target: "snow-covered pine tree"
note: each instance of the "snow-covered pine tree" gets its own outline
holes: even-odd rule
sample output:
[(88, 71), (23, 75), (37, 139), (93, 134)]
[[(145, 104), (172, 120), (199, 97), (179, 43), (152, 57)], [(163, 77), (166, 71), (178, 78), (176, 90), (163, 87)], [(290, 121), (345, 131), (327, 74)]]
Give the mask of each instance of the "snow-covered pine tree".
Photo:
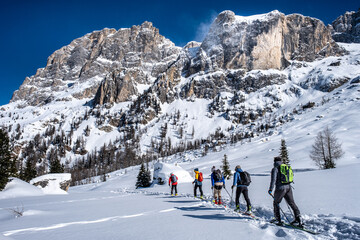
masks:
[(64, 173), (64, 165), (62, 164), (61, 163), (56, 153), (53, 157), (55, 157), (50, 160), (50, 173)]
[(10, 176), (15, 176), (16, 174), (15, 160), (11, 157), (10, 142), (7, 133), (0, 129), (0, 192), (5, 187), (8, 181)]
[(139, 173), (137, 177), (136, 188), (143, 187), (149, 187), (151, 184), (151, 174), (149, 170), (145, 168), (145, 167), (144, 163), (142, 163), (140, 168)]
[(283, 163), (286, 164), (290, 164), (290, 160), (289, 160), (287, 148), (285, 139), (281, 139), (280, 155)]
[(225, 154), (224, 153), (224, 158), (222, 160), (222, 166), (221, 166), (223, 175), (228, 181), (232, 175), (230, 168), (230, 167), (229, 163), (227, 159), (227, 155)]

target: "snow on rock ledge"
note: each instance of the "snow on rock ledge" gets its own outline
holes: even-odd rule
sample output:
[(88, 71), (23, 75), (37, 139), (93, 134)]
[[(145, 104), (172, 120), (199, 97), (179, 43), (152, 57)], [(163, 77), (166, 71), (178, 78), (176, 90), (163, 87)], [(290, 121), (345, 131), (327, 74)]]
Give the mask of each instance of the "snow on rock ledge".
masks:
[(71, 179), (71, 174), (67, 173), (64, 173), (60, 174), (49, 174), (41, 176), (38, 177), (31, 180), (30, 183), (36, 186), (42, 190), (45, 194), (66, 194), (70, 185)]
[(0, 191), (0, 199), (13, 198), (21, 197), (34, 196), (39, 196), (44, 195), (42, 191), (36, 187), (28, 183), (17, 178), (11, 178), (9, 182), (7, 184), (3, 191)]
[(155, 183), (162, 184), (167, 183), (168, 180), (171, 173), (173, 173), (178, 177), (178, 181), (179, 183), (188, 182), (192, 182), (193, 180), (189, 172), (188, 172), (181, 167), (177, 165), (162, 163), (159, 162), (154, 165), (154, 172), (153, 176), (154, 180)]

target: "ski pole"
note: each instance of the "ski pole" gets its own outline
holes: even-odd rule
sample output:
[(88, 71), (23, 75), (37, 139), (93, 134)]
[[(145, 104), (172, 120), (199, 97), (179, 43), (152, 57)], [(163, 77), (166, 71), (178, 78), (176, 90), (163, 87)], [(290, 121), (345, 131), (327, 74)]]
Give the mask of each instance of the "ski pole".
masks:
[(291, 211), (290, 207), (286, 200), (285, 201), (287, 205), (288, 209), (294, 218), (295, 220), (295, 216), (293, 212), (294, 211)]
[(232, 195), (231, 197), (227, 189), (224, 187), (224, 188), (231, 199), (232, 199)]
[[(291, 222), (290, 221), (280, 206), (280, 204), (277, 204), (277, 205), (282, 213), (285, 217), (289, 224), (291, 225)], [(270, 193), (269, 192), (270, 197), (271, 195), (274, 200), (274, 196)]]
[(230, 203), (235, 204), (233, 200), (233, 193), (234, 191), (232, 187), (231, 201)]

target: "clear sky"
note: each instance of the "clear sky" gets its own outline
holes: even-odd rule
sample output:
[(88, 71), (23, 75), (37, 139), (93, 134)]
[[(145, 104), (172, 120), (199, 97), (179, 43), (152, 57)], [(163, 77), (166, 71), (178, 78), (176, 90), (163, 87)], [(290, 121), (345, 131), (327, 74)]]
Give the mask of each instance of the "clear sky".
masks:
[(360, 0), (340, 0), (336, 1), (312, 0), (293, 1), (285, 0), (263, 0), (259, 1), (253, 0), (244, 1), (240, 0), (194, 1), (185, 0), (181, 1), (131, 0), (99, 0), (95, 1), (91, 0), (86, 1), (68, 0), (28, 0), (24, 1), (12, 0), (3, 0), (0, 5), (0, 80), (2, 85), (0, 89), (0, 105), (7, 104), (10, 100), (13, 92), (19, 88), (26, 76), (31, 76), (35, 74), (37, 69), (45, 67), (47, 59), (52, 53), (63, 46), (67, 45), (73, 40), (95, 30), (100, 30), (106, 27), (116, 29), (138, 25), (145, 21), (150, 21), (159, 29), (160, 33), (171, 40), (178, 46), (183, 46), (191, 40), (201, 41), (206, 29), (219, 12), (225, 10), (232, 10), (237, 15), (245, 16), (266, 13), (276, 9), (286, 14), (297, 13), (318, 18), (328, 24), (347, 11), (356, 11), (360, 6)]

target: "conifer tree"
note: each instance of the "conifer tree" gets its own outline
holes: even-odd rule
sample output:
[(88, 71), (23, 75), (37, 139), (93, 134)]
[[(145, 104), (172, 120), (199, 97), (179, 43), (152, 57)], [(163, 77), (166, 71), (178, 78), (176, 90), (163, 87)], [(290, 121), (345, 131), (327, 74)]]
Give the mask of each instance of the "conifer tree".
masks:
[(58, 157), (59, 156), (55, 156), (55, 158), (50, 161), (50, 173), (64, 173), (64, 165), (62, 164), (61, 163)]
[(142, 163), (140, 168), (139, 173), (137, 177), (136, 188), (143, 187), (149, 187), (151, 184), (151, 174), (149, 170), (150, 169), (146, 169), (144, 163)]
[(11, 157), (10, 142), (7, 133), (0, 129), (0, 192), (5, 187), (8, 181), (10, 176), (14, 176), (16, 175), (16, 171), (15, 160)]
[(282, 163), (287, 164), (291, 163), (290, 162), (288, 155), (287, 147), (286, 144), (285, 139), (281, 139), (280, 155), (282, 160)]
[(31, 182), (29, 181), (37, 176), (36, 164), (36, 160), (35, 163), (32, 158), (28, 158), (25, 165), (25, 169), (24, 171), (23, 178), (22, 178), (24, 181)]
[(222, 166), (221, 166), (224, 178), (228, 179), (229, 180), (232, 175), (230, 168), (230, 167), (229, 163), (227, 159), (227, 155), (225, 154), (223, 159), (222, 162)]

